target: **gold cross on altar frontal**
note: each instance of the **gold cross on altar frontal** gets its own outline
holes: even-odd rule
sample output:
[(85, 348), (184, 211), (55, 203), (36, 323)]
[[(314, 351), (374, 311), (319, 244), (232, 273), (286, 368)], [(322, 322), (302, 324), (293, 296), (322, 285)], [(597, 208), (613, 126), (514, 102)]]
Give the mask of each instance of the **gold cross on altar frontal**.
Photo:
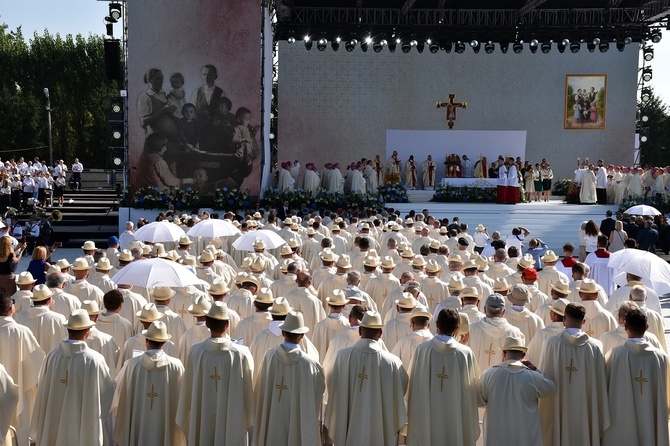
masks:
[(218, 393), (218, 382), (222, 379), (220, 375), (218, 375), (217, 371), (217, 367), (215, 367), (214, 372), (214, 374), (210, 375), (210, 379), (214, 381), (215, 385), (215, 392)]
[(359, 394), (362, 390), (363, 381), (368, 379), (368, 375), (365, 372), (365, 367), (364, 365), (362, 372), (362, 373), (357, 374), (357, 377), (360, 379)]
[(441, 382), (441, 392), (443, 391), (443, 387), (444, 379), (449, 379), (449, 377), (445, 372), (445, 367), (444, 365), (440, 374), (439, 372), (436, 376)]
[(282, 402), (281, 401), (282, 394), (284, 390), (288, 390), (288, 385), (284, 384), (284, 376), (282, 376), (280, 384), (275, 385), (275, 388), (279, 390), (279, 395), (278, 402)]
[(65, 375), (64, 379), (61, 379), (60, 381), (61, 383), (66, 385), (67, 386), (69, 382), (68, 375), (68, 371), (67, 369)]
[(573, 360), (572, 358), (569, 366), (564, 369), (569, 372), (569, 385), (571, 382), (571, 377), (572, 373), (578, 371), (578, 369), (577, 368), (573, 366)]
[(151, 410), (153, 409), (154, 398), (158, 397), (160, 395), (154, 391), (154, 385), (152, 384), (151, 392), (147, 392), (146, 396), (151, 399), (150, 411)]
[(467, 109), (467, 102), (454, 102), (455, 94), (448, 94), (449, 100), (450, 101), (446, 102), (436, 101), (436, 108), (446, 108), (446, 119), (449, 129), (453, 129), (456, 118), (456, 109), (459, 108)]
[(640, 386), (640, 394), (642, 397), (643, 393), (643, 384), (648, 382), (648, 380), (647, 379), (643, 377), (643, 372), (641, 368), (640, 370), (639, 377), (634, 378), (634, 381), (638, 382)]

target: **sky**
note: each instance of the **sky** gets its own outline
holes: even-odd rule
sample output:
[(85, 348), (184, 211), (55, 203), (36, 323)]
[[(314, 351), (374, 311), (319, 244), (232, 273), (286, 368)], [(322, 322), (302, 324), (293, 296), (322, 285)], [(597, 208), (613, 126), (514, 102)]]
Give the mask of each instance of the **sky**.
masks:
[[(29, 38), (35, 32), (42, 34), (47, 28), (51, 34), (81, 34), (85, 36), (92, 34), (105, 34), (105, 28), (104, 16), (108, 15), (108, 1), (86, 0), (0, 0), (0, 23), (8, 24), (10, 31), (22, 26), (24, 37)], [(653, 78), (650, 83), (656, 93), (666, 104), (670, 105), (670, 32), (666, 32), (661, 42), (654, 45), (655, 57), (649, 64), (653, 71)], [(116, 36), (121, 37), (121, 25), (115, 25)], [(616, 51), (613, 45), (609, 51)], [(542, 56), (538, 52), (538, 59)]]

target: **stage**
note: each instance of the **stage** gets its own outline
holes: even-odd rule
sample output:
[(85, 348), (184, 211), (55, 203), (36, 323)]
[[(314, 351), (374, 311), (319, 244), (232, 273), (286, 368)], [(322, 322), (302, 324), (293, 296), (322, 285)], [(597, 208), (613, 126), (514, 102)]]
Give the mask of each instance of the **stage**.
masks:
[(457, 215), (460, 221), (468, 223), (470, 235), (474, 233), (477, 225), (482, 224), (489, 229), (489, 234), (496, 230), (500, 231), (503, 237), (511, 234), (512, 227), (523, 226), (532, 232), (530, 237), (540, 237), (553, 251), (562, 256), (562, 245), (566, 242), (572, 242), (577, 247), (579, 242), (578, 230), (582, 222), (592, 219), (599, 225), (608, 209), (616, 212), (618, 205), (577, 205), (567, 204), (562, 201), (563, 197), (553, 196), (549, 202), (539, 202), (521, 203), (514, 205), (479, 203), (454, 203), (430, 202), (434, 192), (430, 191), (416, 190), (408, 192), (410, 203), (387, 203), (387, 207), (399, 210), (403, 218), (412, 209), (418, 213), (427, 208), (430, 214), (440, 219), (446, 217), (450, 219)]

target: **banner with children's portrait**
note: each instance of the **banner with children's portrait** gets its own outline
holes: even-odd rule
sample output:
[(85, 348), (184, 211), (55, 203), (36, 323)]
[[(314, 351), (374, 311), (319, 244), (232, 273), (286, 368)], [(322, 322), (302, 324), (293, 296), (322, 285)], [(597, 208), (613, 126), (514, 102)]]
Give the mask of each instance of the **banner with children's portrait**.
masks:
[(564, 129), (580, 129), (603, 130), (605, 127), (606, 113), (606, 100), (607, 74), (579, 74), (577, 75), (566, 75), (565, 100), (564, 125)]
[(141, 187), (191, 187), (199, 191), (201, 196), (210, 196), (222, 188), (249, 188), (253, 196), (260, 193), (261, 133), (261, 37), (262, 9), (256, 0), (135, 0), (127, 3), (128, 11), (128, 99), (130, 185), (133, 191)]

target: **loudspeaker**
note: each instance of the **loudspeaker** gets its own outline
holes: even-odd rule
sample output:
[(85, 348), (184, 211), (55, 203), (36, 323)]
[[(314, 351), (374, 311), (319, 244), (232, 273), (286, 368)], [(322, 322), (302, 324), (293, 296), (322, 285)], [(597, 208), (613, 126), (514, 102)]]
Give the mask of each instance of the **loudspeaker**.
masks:
[(106, 39), (104, 42), (105, 64), (107, 80), (111, 80), (122, 81), (123, 79), (122, 75), (121, 52), (121, 42), (117, 39)]

